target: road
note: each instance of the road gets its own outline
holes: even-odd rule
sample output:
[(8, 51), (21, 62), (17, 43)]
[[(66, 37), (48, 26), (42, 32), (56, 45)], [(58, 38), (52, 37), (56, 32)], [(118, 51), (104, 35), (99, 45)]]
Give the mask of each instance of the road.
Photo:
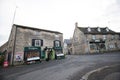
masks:
[(22, 65), (13, 67), (5, 68), (0, 68), (0, 80), (80, 80), (82, 76), (86, 74), (87, 72), (97, 69), (101, 67), (114, 65), (119, 64), (120, 64), (120, 52), (116, 52), (116, 53), (97, 54), (93, 55), (67, 55), (65, 59), (57, 60), (53, 60), (48, 62), (44, 61), (42, 63), (29, 65)]

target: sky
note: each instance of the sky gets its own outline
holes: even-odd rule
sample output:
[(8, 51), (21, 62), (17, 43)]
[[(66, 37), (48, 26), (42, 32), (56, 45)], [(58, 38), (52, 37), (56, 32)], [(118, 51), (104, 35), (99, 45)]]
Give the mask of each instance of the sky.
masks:
[(117, 32), (120, 32), (120, 0), (0, 0), (0, 46), (6, 42), (8, 40), (12, 26), (12, 24), (25, 25), (25, 26), (34, 27), (42, 29), (46, 29), (49, 30), (62, 32), (63, 34), (64, 39), (68, 39), (72, 37), (75, 27), (75, 23), (78, 22), (78, 26), (81, 27), (104, 27), (108, 26), (107, 27)]

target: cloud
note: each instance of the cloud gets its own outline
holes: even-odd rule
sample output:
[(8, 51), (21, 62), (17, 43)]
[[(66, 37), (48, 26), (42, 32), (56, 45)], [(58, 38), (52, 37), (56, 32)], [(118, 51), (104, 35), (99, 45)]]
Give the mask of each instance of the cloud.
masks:
[(107, 6), (104, 17), (106, 17), (106, 19), (109, 23), (108, 24), (110, 28), (117, 32), (120, 32), (120, 27), (119, 29), (120, 23), (119, 24), (120, 18), (120, 1), (118, 0), (112, 0), (110, 4), (108, 5), (110, 6)]
[(16, 0), (18, 2), (16, 3), (15, 4), (15, 0), (2, 0), (0, 2), (0, 29), (0, 35), (5, 38), (3, 39), (0, 38), (0, 41), (4, 40), (4, 42), (7, 41), (9, 36), (12, 24), (15, 8), (16, 4), (18, 7), (17, 9), (14, 23), (16, 24), (30, 26), (41, 28), (45, 29), (58, 31), (63, 33), (64, 34), (64, 38), (67, 38), (72, 37), (73, 32), (74, 28), (75, 28), (74, 23), (77, 22), (80, 24), (78, 25), (84, 27), (91, 26), (98, 26), (102, 27), (111, 26), (108, 28), (110, 28), (116, 31), (120, 31), (120, 29), (118, 28), (120, 25), (119, 20), (120, 22), (120, 0)]

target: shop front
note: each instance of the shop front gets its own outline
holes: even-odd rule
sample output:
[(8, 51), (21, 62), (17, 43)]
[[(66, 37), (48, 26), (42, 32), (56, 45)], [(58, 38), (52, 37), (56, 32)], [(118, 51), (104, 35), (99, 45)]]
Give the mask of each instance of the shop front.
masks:
[(97, 53), (104, 52), (106, 49), (105, 45), (105, 41), (99, 40), (94, 40), (96, 41), (91, 41), (90, 44), (90, 53)]
[(40, 62), (41, 58), (41, 48), (39, 47), (25, 47), (24, 50), (24, 61), (28, 64), (33, 63)]
[(55, 52), (56, 56), (56, 59), (61, 59), (65, 58), (65, 55), (63, 54), (62, 47), (54, 47)]
[(63, 51), (61, 44), (61, 41), (57, 40), (55, 40), (54, 42), (54, 46), (53, 49), (55, 50), (55, 54), (56, 58), (55, 56), (56, 59), (61, 59), (65, 58), (65, 54), (64, 56)]

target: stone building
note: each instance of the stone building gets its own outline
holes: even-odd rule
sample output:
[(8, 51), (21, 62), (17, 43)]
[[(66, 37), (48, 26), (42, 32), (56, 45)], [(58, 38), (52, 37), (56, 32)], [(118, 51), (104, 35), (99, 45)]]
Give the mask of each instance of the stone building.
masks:
[(7, 48), (8, 42), (4, 43), (1, 47), (0, 45), (0, 65), (4, 64), (3, 63), (2, 59), (3, 60), (4, 60), (7, 50)]
[(2, 53), (7, 50), (7, 48), (8, 42), (4, 43), (1, 47), (0, 45), (0, 52)]
[(64, 53), (67, 54), (71, 54), (72, 52), (72, 39), (64, 39)]
[(102, 28), (100, 27), (91, 27), (93, 28), (89, 27), (78, 27), (78, 23), (76, 23), (75, 26), (74, 34), (73, 35), (72, 48), (73, 54), (78, 54), (93, 53), (101, 53), (107, 51), (109, 51), (120, 50), (120, 37), (119, 33), (115, 32), (112, 30), (111, 30), (107, 27)]
[[(59, 32), (55, 31), (46, 30), (42, 29), (34, 28), (26, 26), (18, 25), (14, 24), (12, 27), (11, 33), (9, 37), (8, 44), (6, 59), (9, 61), (10, 65), (14, 65), (18, 64), (19, 61), (23, 63), (25, 60), (25, 53), (29, 51), (29, 53), (36, 53), (38, 52), (34, 52), (32, 51), (36, 51), (40, 52), (40, 57), (41, 59), (44, 55), (43, 53), (45, 48), (50, 48), (54, 49), (56, 54), (62, 53), (63, 41), (63, 34)], [(35, 57), (38, 54), (34, 54)], [(29, 55), (27, 56), (32, 56), (30, 55)], [(38, 58), (37, 56), (36, 58)]]

